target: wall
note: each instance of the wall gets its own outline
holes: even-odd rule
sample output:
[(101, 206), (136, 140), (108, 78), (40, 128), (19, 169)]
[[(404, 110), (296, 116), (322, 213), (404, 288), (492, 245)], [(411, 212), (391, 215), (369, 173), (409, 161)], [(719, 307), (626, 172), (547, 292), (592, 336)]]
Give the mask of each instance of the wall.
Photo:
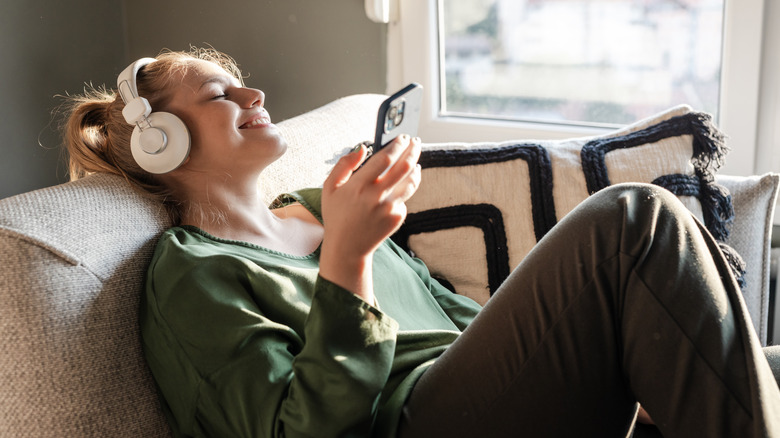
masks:
[(51, 112), (61, 101), (54, 96), (81, 91), (85, 82), (91, 80), (99, 84), (113, 79), (116, 67), (125, 59), (120, 0), (69, 0), (65, 2), (54, 0), (3, 0), (0, 4), (0, 93), (3, 103), (0, 110), (0, 198), (65, 181), (67, 177), (59, 146), (59, 137), (52, 124)]
[(385, 34), (386, 26), (371, 22), (365, 15), (363, 0), (234, 0), (224, 1), (202, 0), (126, 0), (126, 14), (128, 22), (128, 51), (131, 58), (154, 55), (162, 48), (181, 49), (206, 43), (236, 58), (245, 73), (251, 75), (246, 80), (247, 85), (265, 90), (268, 110), (275, 121), (285, 119), (346, 95), (364, 92), (385, 92), (386, 76)]
[(1, 0), (0, 6), (0, 92), (5, 104), (0, 107), (0, 152), (0, 198), (66, 181), (67, 177), (60, 150), (58, 133), (51, 125), (51, 111), (60, 101), (54, 95), (81, 92), (85, 83), (114, 85), (117, 74), (135, 58), (156, 55), (162, 48), (185, 49), (191, 45), (208, 44), (235, 57), (248, 77), (246, 84), (266, 91), (268, 110), (276, 122), (350, 94), (370, 92), (384, 93), (386, 86), (386, 25), (375, 24), (366, 18), (361, 0), (154, 0)]

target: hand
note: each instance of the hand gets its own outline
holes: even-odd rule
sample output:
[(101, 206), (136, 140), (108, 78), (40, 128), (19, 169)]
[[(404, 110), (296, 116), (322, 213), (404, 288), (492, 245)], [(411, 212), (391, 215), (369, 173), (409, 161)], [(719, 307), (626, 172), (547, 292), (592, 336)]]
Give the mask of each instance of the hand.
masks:
[(365, 158), (366, 152), (363, 148), (340, 159), (323, 185), (322, 206), (324, 233), (320, 265), (320, 276), (349, 290), (373, 304), (373, 292), (371, 280), (371, 262), (374, 252), (380, 244), (400, 227), (406, 216), (405, 202), (414, 194), (419, 185), (421, 172), (417, 163), (420, 153), (420, 140), (402, 136), (397, 138), (366, 162), (359, 172), (354, 173)]

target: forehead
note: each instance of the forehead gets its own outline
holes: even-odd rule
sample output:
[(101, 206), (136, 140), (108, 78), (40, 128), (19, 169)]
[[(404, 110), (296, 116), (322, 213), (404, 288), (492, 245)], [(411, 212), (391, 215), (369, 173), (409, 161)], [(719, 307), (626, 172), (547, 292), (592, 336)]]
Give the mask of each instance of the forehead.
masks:
[(241, 86), (237, 79), (216, 63), (203, 60), (192, 60), (187, 62), (186, 68), (183, 71), (181, 79), (181, 85), (176, 92), (184, 91), (189, 92), (198, 92), (203, 86), (213, 82), (218, 83), (224, 83), (235, 86)]

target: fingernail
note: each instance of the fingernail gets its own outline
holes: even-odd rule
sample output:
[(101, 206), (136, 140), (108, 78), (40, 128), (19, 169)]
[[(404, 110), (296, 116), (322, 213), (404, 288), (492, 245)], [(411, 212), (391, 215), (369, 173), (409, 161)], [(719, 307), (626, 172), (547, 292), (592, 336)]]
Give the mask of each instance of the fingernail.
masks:
[(361, 150), (365, 145), (365, 147), (369, 147), (371, 143), (371, 142), (364, 141), (364, 142), (359, 143), (349, 152), (351, 153), (355, 153), (361, 151)]

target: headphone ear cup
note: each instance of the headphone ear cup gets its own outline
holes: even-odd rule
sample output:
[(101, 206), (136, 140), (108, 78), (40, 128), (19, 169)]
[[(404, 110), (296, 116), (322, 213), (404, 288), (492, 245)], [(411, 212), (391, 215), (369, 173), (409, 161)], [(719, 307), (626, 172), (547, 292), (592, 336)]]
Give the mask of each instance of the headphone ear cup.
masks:
[[(163, 134), (161, 139), (163, 144), (151, 148), (147, 145), (142, 145), (141, 136), (141, 131), (137, 126), (133, 131), (131, 138), (131, 150), (133, 157), (140, 167), (153, 174), (164, 174), (176, 169), (185, 161), (189, 154), (190, 148), (190, 132), (182, 120), (173, 114), (165, 112), (153, 112), (148, 117), (151, 127), (144, 130), (157, 129)], [(155, 154), (146, 150), (158, 150)]]

